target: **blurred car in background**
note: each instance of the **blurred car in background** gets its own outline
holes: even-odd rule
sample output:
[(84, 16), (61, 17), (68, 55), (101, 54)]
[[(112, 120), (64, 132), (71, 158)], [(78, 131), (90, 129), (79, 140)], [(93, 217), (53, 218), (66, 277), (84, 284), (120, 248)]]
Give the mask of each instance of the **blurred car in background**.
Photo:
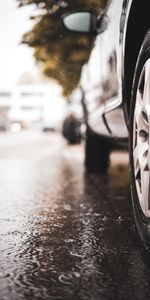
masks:
[(68, 100), (65, 117), (62, 126), (62, 134), (69, 144), (80, 144), (83, 136), (84, 130), (83, 110), (82, 103), (82, 99), (83, 93), (82, 95), (82, 91), (79, 86), (78, 88), (75, 89), (69, 97)]

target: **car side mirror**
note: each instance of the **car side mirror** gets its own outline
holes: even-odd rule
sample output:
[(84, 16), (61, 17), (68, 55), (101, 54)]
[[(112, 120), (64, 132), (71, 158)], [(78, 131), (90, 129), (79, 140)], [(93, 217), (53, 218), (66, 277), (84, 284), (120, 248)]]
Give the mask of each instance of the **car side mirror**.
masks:
[(97, 21), (96, 14), (95, 14), (91, 11), (79, 10), (81, 11), (72, 11), (64, 15), (63, 14), (62, 20), (64, 27), (69, 31), (78, 33), (89, 34), (96, 34), (97, 32), (97, 24), (96, 26)]

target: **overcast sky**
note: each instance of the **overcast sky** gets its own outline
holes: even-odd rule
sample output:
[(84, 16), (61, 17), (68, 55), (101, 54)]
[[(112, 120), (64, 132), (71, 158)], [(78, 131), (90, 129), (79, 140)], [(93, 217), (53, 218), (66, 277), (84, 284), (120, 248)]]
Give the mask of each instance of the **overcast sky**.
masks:
[(22, 35), (32, 27), (32, 23), (29, 19), (29, 15), (30, 16), (34, 10), (34, 6), (19, 8), (17, 8), (17, 0), (0, 0), (0, 88), (9, 87), (13, 86), (16, 82), (21, 74), (23, 72), (32, 70), (35, 63), (32, 53), (33, 53), (33, 50), (24, 45), (19, 45)]

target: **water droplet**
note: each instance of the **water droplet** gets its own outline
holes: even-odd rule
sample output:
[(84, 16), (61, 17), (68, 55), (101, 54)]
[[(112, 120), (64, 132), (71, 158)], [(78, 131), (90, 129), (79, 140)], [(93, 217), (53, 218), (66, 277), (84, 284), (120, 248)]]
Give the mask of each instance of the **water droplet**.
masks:
[(64, 208), (66, 211), (71, 211), (71, 206), (66, 204), (65, 203)]
[(71, 285), (72, 283), (72, 275), (70, 274), (61, 274), (58, 279), (59, 279), (60, 282), (66, 284)]
[(85, 256), (81, 254), (74, 252), (71, 251), (70, 253), (73, 257), (74, 256), (81, 258), (84, 258)]

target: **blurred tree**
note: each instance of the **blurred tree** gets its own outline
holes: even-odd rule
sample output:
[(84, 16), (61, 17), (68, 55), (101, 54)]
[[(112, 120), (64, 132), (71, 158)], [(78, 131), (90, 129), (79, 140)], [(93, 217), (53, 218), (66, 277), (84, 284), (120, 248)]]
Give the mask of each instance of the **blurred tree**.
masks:
[(82, 66), (87, 60), (88, 58), (93, 40), (93, 37), (70, 33), (68, 34), (63, 27), (61, 23), (61, 16), (69, 10), (78, 9), (94, 9), (98, 15), (98, 12), (103, 8), (107, 1), (108, 0), (75, 0), (64, 0), (16, 0), (19, 7), (26, 5), (35, 4), (38, 12), (35, 17), (31, 15), (31, 18), (35, 18), (36, 22), (32, 30), (24, 35), (22, 42), (27, 44), (35, 49), (34, 54), (37, 61), (42, 64), (43, 70), (46, 75), (58, 81), (63, 87), (64, 95), (70, 94), (77, 84), (79, 80)]

